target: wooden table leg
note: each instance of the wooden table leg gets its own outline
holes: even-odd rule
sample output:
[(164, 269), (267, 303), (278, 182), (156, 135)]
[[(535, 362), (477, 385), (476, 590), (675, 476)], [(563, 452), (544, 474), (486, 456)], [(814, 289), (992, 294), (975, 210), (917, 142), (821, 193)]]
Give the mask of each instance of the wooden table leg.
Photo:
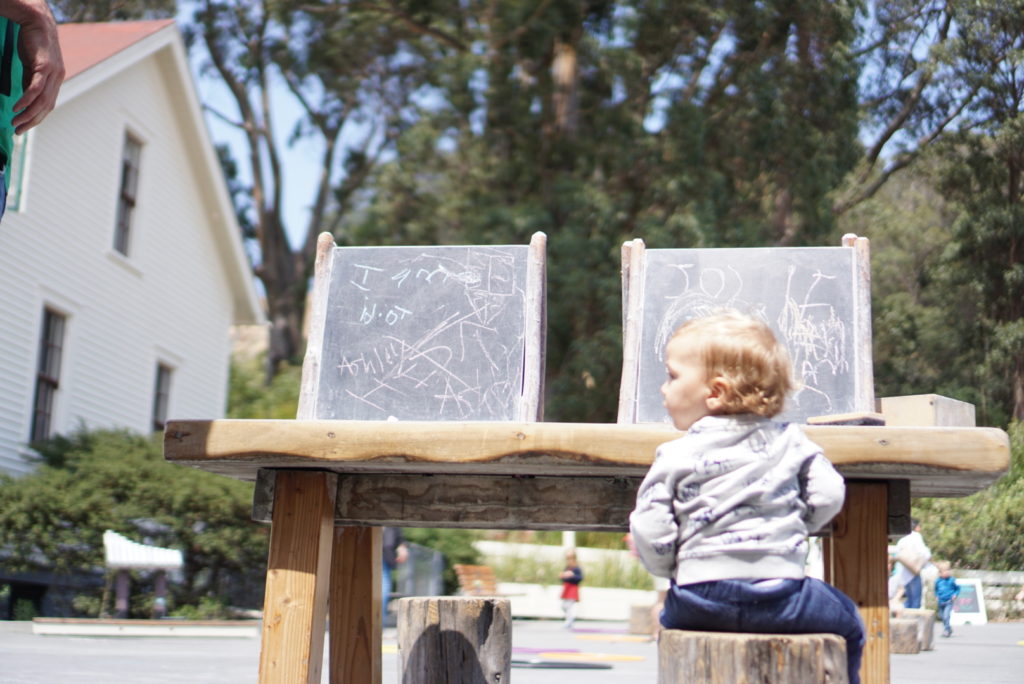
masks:
[(264, 684), (319, 684), (321, 680), (324, 635), (337, 475), (313, 471), (281, 471), (276, 474), (259, 669), (259, 683)]
[(336, 527), (334, 533), (334, 547), (331, 567), (329, 612), (330, 620), (330, 684), (381, 684), (382, 671), (381, 642), (381, 617), (382, 529), (377, 527)]
[(866, 640), (861, 669), (861, 679), (864, 684), (889, 684), (889, 619), (887, 571), (888, 516), (887, 507), (888, 485), (883, 481), (847, 481), (845, 506), (834, 521), (834, 532), (825, 547), (826, 580), (849, 596), (859, 607), (866, 629)]

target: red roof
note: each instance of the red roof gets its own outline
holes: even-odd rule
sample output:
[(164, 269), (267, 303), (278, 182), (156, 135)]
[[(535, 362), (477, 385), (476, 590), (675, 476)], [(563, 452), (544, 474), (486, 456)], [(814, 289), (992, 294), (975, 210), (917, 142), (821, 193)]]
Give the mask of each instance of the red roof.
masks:
[(58, 26), (59, 39), (66, 70), (65, 80), (68, 80), (145, 38), (174, 23), (174, 19), (97, 23), (76, 23), (62, 24)]

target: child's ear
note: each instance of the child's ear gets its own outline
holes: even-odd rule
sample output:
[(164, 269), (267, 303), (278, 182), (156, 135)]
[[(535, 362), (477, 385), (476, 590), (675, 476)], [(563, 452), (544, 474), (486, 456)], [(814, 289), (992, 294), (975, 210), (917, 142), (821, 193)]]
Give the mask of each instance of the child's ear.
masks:
[(716, 376), (709, 382), (709, 393), (706, 399), (706, 405), (709, 411), (716, 413), (722, 411), (726, 404), (725, 400), (730, 391), (730, 386), (727, 380), (721, 376)]

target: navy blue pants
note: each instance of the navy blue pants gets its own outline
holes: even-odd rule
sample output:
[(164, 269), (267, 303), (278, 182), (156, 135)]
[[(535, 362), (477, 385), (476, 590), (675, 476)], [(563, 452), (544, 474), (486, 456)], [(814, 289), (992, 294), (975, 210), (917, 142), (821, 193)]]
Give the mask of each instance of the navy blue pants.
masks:
[(839, 590), (817, 579), (806, 578), (801, 580), (790, 579), (761, 583), (742, 580), (725, 580), (679, 586), (673, 582), (667, 595), (661, 617), (662, 626), (671, 629), (778, 634), (835, 633), (846, 640), (849, 678), (850, 684), (859, 684), (860, 663), (865, 640), (864, 626), (855, 604)]

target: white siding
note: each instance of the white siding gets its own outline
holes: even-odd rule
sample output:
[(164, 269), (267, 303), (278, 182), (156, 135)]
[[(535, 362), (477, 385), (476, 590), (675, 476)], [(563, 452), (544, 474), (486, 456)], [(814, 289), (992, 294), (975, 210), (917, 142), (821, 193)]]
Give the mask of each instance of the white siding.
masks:
[[(197, 184), (186, 146), (200, 143), (187, 134), (188, 120), (171, 97), (158, 58), (147, 58), (60, 107), (34, 132), (23, 212), (8, 214), (0, 225), (0, 471), (25, 472), (21, 459), (30, 430), (35, 368), (43, 306), (50, 305), (69, 315), (54, 431), (68, 434), (79, 426), (126, 427), (139, 432), (149, 432), (157, 362), (173, 367), (168, 417), (221, 417), (224, 411), (233, 307), (229, 282), (219, 258), (202, 188)], [(112, 248), (122, 144), (127, 130), (143, 141), (138, 194), (128, 258), (122, 258)]]

